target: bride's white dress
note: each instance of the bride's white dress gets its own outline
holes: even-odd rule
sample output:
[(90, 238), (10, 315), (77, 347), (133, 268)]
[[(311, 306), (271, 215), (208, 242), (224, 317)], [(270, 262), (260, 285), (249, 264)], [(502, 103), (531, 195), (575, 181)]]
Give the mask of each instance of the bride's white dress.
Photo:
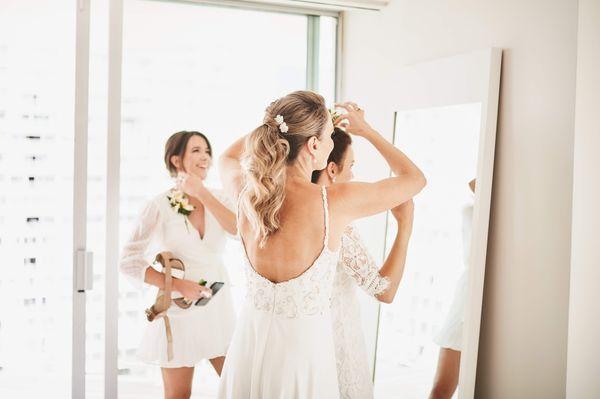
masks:
[(323, 248), (313, 265), (298, 277), (279, 283), (273, 283), (256, 272), (244, 254), (247, 278), (247, 295), (245, 305), (237, 324), (233, 339), (226, 358), (218, 398), (282, 399), (287, 398), (338, 398), (339, 394), (330, 310), (332, 287), (339, 253), (328, 249), (329, 221), (326, 189), (322, 189), (325, 222)]

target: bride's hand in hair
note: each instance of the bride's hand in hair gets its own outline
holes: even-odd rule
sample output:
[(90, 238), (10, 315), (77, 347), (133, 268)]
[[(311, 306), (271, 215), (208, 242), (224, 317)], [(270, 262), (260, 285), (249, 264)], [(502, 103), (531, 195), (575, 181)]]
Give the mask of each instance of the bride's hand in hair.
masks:
[(364, 112), (358, 105), (352, 102), (338, 103), (336, 106), (347, 111), (347, 113), (341, 115), (336, 121), (336, 125), (344, 128), (348, 133), (359, 136), (367, 137), (374, 132), (373, 128), (366, 122)]

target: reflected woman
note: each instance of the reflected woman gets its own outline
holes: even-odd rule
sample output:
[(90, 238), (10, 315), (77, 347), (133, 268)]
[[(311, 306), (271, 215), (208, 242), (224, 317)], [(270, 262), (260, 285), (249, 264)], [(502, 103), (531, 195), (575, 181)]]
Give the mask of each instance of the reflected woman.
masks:
[[(463, 226), (463, 260), (466, 267), (456, 284), (453, 302), (442, 326), (434, 340), (440, 347), (437, 369), (429, 399), (451, 399), (458, 385), (461, 354), (463, 346), (463, 336), (464, 314), (468, 291), (468, 270), (472, 233), (473, 205), (469, 204), (464, 207), (462, 212)], [(469, 181), (469, 188), (474, 194), (476, 179)]]
[[(368, 363), (366, 348), (361, 322), (360, 306), (354, 288), (358, 286), (369, 295), (384, 303), (392, 302), (403, 274), (409, 240), (412, 230), (413, 212), (414, 208), (412, 199), (390, 210), (398, 225), (397, 234), (390, 252), (382, 267), (378, 267), (366, 247), (355, 226), (349, 225), (342, 236), (340, 256), (337, 266), (332, 295), (331, 310), (340, 397), (346, 399), (360, 399), (373, 398), (373, 385)], [(343, 129), (336, 126), (333, 137), (334, 147), (328, 159), (326, 168), (312, 173), (312, 182), (326, 187), (351, 181), (353, 177), (354, 154), (351, 136)], [(351, 115), (349, 123), (344, 124), (351, 133), (357, 126), (368, 127), (361, 114)]]

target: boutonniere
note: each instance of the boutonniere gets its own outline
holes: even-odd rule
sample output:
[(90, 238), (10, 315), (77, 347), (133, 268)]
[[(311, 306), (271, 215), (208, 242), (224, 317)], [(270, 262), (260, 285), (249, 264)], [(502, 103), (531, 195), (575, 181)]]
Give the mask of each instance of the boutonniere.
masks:
[(187, 217), (195, 208), (191, 203), (190, 205), (189, 200), (182, 191), (176, 189), (172, 189), (167, 195), (171, 208), (176, 212), (180, 214), (184, 215), (184, 221), (189, 234), (189, 228), (187, 223)]

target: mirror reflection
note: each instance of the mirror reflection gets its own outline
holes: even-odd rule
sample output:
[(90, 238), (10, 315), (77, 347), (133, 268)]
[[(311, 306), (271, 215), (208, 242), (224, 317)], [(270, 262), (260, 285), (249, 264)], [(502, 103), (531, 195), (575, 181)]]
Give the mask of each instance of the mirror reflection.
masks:
[[(460, 352), (463, 346), (463, 329), (464, 311), (467, 298), (467, 268), (469, 260), (476, 170), (481, 120), (481, 103), (470, 103), (450, 106), (401, 111), (396, 114), (395, 145), (414, 155), (415, 162), (421, 167), (428, 179), (428, 184), (415, 201), (415, 219), (412, 239), (402, 286), (393, 305), (382, 308), (380, 324), (376, 369), (376, 384), (378, 392), (392, 392), (407, 398), (426, 398), (430, 390), (433, 398), (456, 388), (460, 363)], [(394, 227), (388, 224), (387, 246), (392, 244)]]

